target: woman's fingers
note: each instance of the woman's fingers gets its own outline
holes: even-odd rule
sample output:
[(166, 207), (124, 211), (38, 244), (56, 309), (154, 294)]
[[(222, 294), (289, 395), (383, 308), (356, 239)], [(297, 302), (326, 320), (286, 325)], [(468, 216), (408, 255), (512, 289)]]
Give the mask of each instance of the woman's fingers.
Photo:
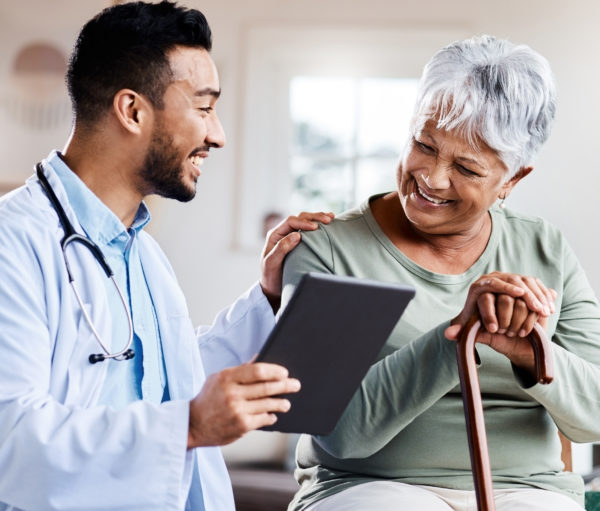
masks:
[(538, 314), (528, 310), (524, 300), (506, 295), (495, 295), (491, 293), (487, 293), (482, 295), (478, 301), (479, 315), (483, 327), (490, 333), (495, 333), (512, 337), (516, 336), (525, 328), (527, 336), (530, 333), (537, 318)]
[(525, 302), (529, 309), (538, 313), (538, 314), (548, 316), (554, 312), (554, 301), (556, 298), (556, 293), (552, 290), (544, 285), (542, 281), (538, 278), (513, 274), (495, 272), (489, 275), (504, 280), (514, 285), (523, 289), (523, 294), (521, 297)]
[(537, 283), (541, 288), (546, 296), (546, 299), (549, 305), (550, 310), (550, 314), (552, 314), (556, 311), (555, 305), (555, 301), (557, 297), (556, 291), (551, 288), (546, 287), (540, 279), (536, 278)]
[(544, 307), (543, 314), (548, 315), (552, 314), (553, 302), (549, 291), (543, 283), (539, 278), (527, 277), (523, 277), (523, 281)]
[(445, 331), (445, 336), (451, 340), (457, 340), (464, 326), (472, 315), (477, 315), (481, 321), (482, 327), (478, 334), (477, 341), (488, 345), (493, 349), (509, 358), (514, 365), (531, 371), (535, 361), (532, 345), (526, 337), (530, 335), (536, 323), (545, 328), (550, 314), (554, 313), (557, 294), (553, 289), (546, 287), (540, 279), (508, 273), (495, 272), (481, 277), (471, 285), (463, 309), (459, 315), (450, 322), (450, 326)]
[(459, 315), (451, 321), (451, 325), (457, 325), (464, 326), (471, 316), (476, 315), (480, 313), (478, 302), (481, 297), (483, 302), (488, 304), (488, 307), (484, 309), (487, 313), (490, 322), (495, 323), (494, 314), (489, 305), (490, 298), (483, 296), (487, 294), (497, 295), (504, 294), (515, 297), (522, 297), (526, 292), (522, 286), (516, 285), (501, 278), (491, 275), (484, 275), (476, 281), (470, 286), (465, 305), (463, 309)]
[(510, 282), (514, 285), (523, 288), (523, 294), (521, 297), (525, 303), (528, 309), (541, 314), (549, 314), (549, 309), (546, 302), (545, 295), (536, 293), (537, 287), (533, 289), (530, 287), (520, 275), (509, 274), (507, 277)]
[[(519, 300), (504, 294), (496, 296), (496, 303), (498, 322), (498, 328), (497, 332), (500, 334), (505, 334), (511, 323), (513, 317), (513, 313), (515, 302)], [(520, 303), (524, 303), (522, 299)]]
[(530, 312), (527, 307), (523, 300), (518, 299), (513, 301), (512, 308), (512, 313), (509, 319), (509, 323), (506, 329), (506, 335), (509, 337), (516, 337), (518, 333), (527, 319)]
[[(547, 316), (551, 314), (555, 311), (554, 301), (556, 300), (557, 295), (555, 291), (547, 287), (539, 278), (499, 272), (494, 272), (490, 274), (482, 276), (478, 281), (482, 280), (497, 279), (505, 282), (511, 285), (522, 289), (522, 295), (519, 296), (512, 292), (505, 293), (514, 298), (519, 298), (523, 299), (529, 310), (537, 313), (542, 316)], [(496, 291), (496, 295), (502, 293)]]
[(555, 291), (546, 287), (540, 279), (516, 274), (495, 272), (479, 277), (470, 287), (464, 307), (460, 314), (451, 321), (451, 327), (458, 325), (458, 329), (452, 328), (447, 332), (453, 339), (472, 315), (478, 315), (482, 322), (483, 327), (490, 333), (506, 334), (512, 337), (517, 336), (523, 331), (530, 333), (536, 320), (548, 316), (555, 311), (554, 302), (557, 296)]
[(540, 316), (533, 312), (529, 312), (525, 321), (517, 332), (517, 336), (523, 338), (521, 337), (526, 337), (531, 334), (535, 324)]
[[(479, 298), (477, 302), (480, 320), (484, 328), (491, 333), (498, 331), (499, 323), (496, 311), (496, 295), (493, 293), (483, 293)], [(506, 294), (501, 296), (507, 296)]]

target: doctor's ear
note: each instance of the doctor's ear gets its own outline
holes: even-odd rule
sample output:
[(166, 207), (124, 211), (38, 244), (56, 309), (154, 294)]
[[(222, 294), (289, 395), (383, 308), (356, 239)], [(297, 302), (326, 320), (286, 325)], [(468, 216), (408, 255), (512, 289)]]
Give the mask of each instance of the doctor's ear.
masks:
[(152, 107), (147, 99), (131, 89), (122, 89), (117, 92), (113, 99), (113, 110), (116, 117), (119, 122), (125, 129), (133, 134), (139, 134), (143, 129), (144, 125), (152, 115)]

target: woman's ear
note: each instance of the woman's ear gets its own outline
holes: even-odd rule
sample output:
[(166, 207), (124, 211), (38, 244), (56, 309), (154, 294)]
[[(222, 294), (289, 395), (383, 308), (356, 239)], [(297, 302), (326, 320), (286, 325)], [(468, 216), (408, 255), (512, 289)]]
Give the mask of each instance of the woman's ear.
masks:
[(502, 198), (506, 198), (510, 193), (514, 187), (518, 182), (529, 174), (533, 170), (534, 166), (525, 166), (527, 167), (522, 167), (508, 180), (503, 184), (502, 189), (503, 194)]
[(113, 111), (118, 121), (122, 126), (126, 130), (133, 134), (140, 134), (143, 130), (144, 126), (151, 114), (152, 107), (144, 97), (129, 89), (122, 89), (117, 92), (113, 99)]

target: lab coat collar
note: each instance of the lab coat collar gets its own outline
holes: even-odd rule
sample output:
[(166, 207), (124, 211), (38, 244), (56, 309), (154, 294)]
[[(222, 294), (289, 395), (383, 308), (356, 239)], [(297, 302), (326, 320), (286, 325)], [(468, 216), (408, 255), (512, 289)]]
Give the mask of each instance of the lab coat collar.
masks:
[[(115, 242), (124, 248), (129, 238), (126, 227), (116, 215), (107, 207), (65, 163), (58, 151), (52, 151), (45, 162), (52, 168), (61, 181), (70, 205), (82, 228), (87, 236), (93, 241), (100, 246)], [(131, 227), (138, 233), (150, 220), (151, 214), (143, 201), (139, 207)]]

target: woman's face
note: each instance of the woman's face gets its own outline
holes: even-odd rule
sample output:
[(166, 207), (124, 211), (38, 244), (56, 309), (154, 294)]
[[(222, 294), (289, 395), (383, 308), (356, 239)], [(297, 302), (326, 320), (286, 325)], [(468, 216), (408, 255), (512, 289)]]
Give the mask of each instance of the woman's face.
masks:
[(494, 151), (484, 144), (478, 150), (474, 150), (468, 143), (455, 132), (441, 130), (436, 127), (435, 121), (427, 121), (421, 130), (412, 137), (405, 150), (404, 156), (398, 171), (398, 186), (400, 199), (407, 218), (416, 229), (428, 234), (454, 234), (467, 233), (480, 228), (488, 210), (497, 198), (509, 192), (519, 178), (504, 182), (507, 168)]

